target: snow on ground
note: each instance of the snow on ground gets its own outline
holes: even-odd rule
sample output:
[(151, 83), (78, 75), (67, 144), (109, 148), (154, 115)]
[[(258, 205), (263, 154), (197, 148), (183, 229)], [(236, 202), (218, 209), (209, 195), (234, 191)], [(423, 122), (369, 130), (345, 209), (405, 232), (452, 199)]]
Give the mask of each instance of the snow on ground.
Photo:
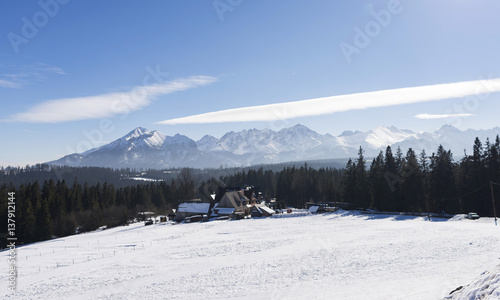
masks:
[[(478, 280), (482, 283), (498, 281), (499, 265), (500, 227), (495, 227), (492, 219), (482, 218), (475, 221), (456, 219), (452, 221), (436, 219), (431, 222), (419, 217), (376, 215), (364, 215), (342, 211), (330, 214), (301, 216), (290, 218), (267, 218), (172, 225), (168, 224), (145, 226), (138, 224), (68, 237), (24, 246), (17, 249), (19, 274), (17, 293), (7, 292), (8, 252), (0, 252), (0, 282), (5, 288), (0, 290), (0, 299), (197, 299), (213, 298), (264, 299), (442, 299), (455, 289)], [(486, 269), (494, 272), (481, 275)]]
[(146, 181), (153, 182), (163, 181), (164, 180), (156, 179), (147, 178), (139, 177), (131, 177), (127, 179), (142, 181)]
[(474, 282), (466, 286), (465, 287), (461, 286), (446, 299), (455, 299), (453, 300), (462, 299), (500, 299), (500, 266), (498, 266), (491, 271), (487, 271), (480, 275), (478, 279), (474, 280)]

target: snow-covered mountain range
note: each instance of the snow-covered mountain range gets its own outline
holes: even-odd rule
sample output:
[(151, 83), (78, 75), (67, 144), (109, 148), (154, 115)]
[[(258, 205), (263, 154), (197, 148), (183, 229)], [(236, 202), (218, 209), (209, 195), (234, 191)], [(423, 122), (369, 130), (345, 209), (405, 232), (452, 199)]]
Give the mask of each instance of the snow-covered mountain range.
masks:
[(394, 127), (379, 127), (365, 132), (355, 131), (346, 131), (338, 136), (327, 134), (320, 134), (302, 125), (295, 126), (277, 131), (267, 129), (261, 130), (253, 129), (227, 133), (219, 139), (208, 135), (196, 141), (179, 134), (168, 136), (158, 131), (151, 131), (140, 127), (135, 129), (123, 137), (103, 146), (81, 153), (71, 154), (48, 164), (55, 165), (80, 166), (97, 166), (119, 168), (153, 168), (190, 167), (200, 168), (209, 167), (227, 167), (322, 159), (331, 159), (356, 157), (360, 146), (364, 149), (366, 157), (375, 156), (389, 145), (395, 149), (399, 146), (405, 152), (411, 147), (418, 153), (425, 149), (428, 154), (434, 153), (439, 145), (451, 150), (455, 158), (462, 157), (465, 149), (470, 154), (475, 137), (479, 137), (484, 143), (488, 137), (493, 141), (500, 132), (499, 127), (488, 130), (470, 130), (462, 131), (448, 124), (433, 132), (415, 132)]

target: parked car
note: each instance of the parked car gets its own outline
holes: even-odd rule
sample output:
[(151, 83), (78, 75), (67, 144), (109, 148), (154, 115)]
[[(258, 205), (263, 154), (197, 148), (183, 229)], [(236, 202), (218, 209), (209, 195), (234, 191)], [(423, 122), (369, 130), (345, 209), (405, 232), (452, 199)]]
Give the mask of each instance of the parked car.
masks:
[(152, 225), (154, 224), (154, 221), (151, 219), (149, 219), (145, 221), (145, 226)]
[(471, 220), (479, 219), (480, 218), (478, 214), (473, 212), (469, 212), (471, 213), (468, 213), (467, 218)]

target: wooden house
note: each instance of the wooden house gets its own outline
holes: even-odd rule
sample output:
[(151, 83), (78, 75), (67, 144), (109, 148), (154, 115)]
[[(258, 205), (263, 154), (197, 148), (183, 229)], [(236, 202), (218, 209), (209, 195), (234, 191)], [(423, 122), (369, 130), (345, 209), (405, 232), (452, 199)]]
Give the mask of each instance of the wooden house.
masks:
[(213, 209), (214, 213), (220, 216), (229, 216), (233, 218), (242, 218), (250, 214), (250, 207), (248, 207), (250, 200), (245, 195), (242, 191), (227, 191), (222, 197), (219, 202), (215, 205)]
[(197, 202), (191, 201), (187, 201), (189, 202), (184, 202), (180, 203), (177, 209), (176, 213), (175, 220), (179, 222), (189, 217), (195, 216), (200, 215), (198, 216), (208, 215), (209, 213), (211, 204), (209, 203)]

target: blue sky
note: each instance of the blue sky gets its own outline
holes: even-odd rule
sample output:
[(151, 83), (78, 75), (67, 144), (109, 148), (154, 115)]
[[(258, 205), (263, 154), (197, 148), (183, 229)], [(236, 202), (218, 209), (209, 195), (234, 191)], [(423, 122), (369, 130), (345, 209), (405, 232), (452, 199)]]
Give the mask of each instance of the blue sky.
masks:
[[(363, 1), (285, 1), (262, 0), (150, 1), (43, 0), (37, 1), (5, 1), (0, 4), (0, 95), (2, 99), (0, 114), (1, 165), (22, 165), (53, 160), (70, 153), (84, 151), (120, 137), (139, 126), (159, 130), (167, 135), (184, 134), (196, 140), (207, 134), (219, 137), (227, 131), (254, 128), (269, 128), (275, 130), (301, 123), (321, 133), (339, 134), (345, 130), (366, 130), (381, 126), (394, 126), (405, 129), (433, 131), (448, 123), (461, 128), (488, 129), (499, 125), (500, 95), (496, 78), (500, 78), (500, 25), (498, 1), (417, 0)], [(393, 103), (365, 108), (358, 107), (332, 113), (255, 121), (242, 111), (242, 122), (173, 124), (172, 120), (211, 112), (328, 97), (472, 81), (475, 88), (467, 95), (450, 94), (433, 101), (419, 101), (409, 104)], [(217, 117), (218, 122), (230, 118), (223, 114)]]

